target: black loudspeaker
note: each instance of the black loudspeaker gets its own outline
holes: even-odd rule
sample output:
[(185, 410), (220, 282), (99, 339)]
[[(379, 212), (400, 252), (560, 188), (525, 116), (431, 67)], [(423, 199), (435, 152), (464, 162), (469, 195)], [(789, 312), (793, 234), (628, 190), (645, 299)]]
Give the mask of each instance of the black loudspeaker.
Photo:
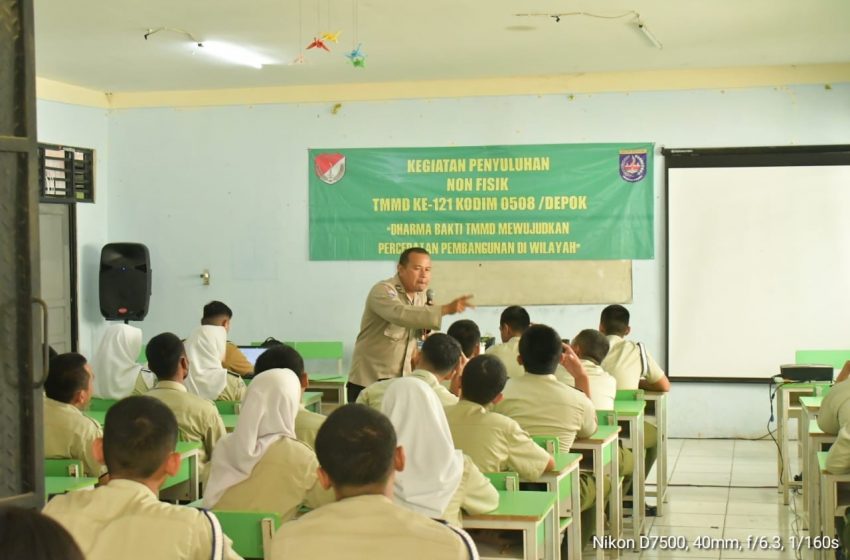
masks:
[(149, 251), (145, 245), (137, 243), (111, 243), (104, 246), (101, 253), (99, 280), (99, 292), (100, 310), (106, 320), (142, 321), (147, 315), (151, 291), (151, 275)]

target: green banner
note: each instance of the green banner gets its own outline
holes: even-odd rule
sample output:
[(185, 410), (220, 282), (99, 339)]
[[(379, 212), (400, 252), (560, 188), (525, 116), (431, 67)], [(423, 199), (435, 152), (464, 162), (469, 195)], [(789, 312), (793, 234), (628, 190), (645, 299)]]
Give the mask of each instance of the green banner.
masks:
[(534, 145), (426, 148), (309, 149), (310, 260), (385, 260), (395, 258), (406, 248), (420, 245), (440, 260), (574, 259), (578, 260), (653, 259), (653, 143)]

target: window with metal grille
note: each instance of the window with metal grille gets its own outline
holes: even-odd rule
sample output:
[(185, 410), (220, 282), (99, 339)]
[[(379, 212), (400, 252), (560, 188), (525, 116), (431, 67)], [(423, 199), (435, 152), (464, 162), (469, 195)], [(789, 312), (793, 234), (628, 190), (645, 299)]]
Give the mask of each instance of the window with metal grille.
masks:
[(94, 202), (94, 151), (91, 149), (45, 144), (40, 143), (38, 149), (40, 198), (42, 202), (63, 202), (67, 203), (84, 202)]

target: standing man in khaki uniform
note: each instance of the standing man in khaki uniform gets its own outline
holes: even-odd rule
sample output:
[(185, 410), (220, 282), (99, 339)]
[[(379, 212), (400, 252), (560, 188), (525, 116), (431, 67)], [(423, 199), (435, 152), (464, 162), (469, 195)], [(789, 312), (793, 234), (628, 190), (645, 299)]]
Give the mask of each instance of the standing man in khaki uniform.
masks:
[(145, 394), (166, 403), (175, 415), (182, 440), (202, 443), (203, 449), (198, 460), (201, 482), (206, 483), (208, 476), (208, 463), (216, 444), (226, 433), (223, 421), (215, 405), (210, 401), (187, 391), (184, 382), (189, 370), (189, 366), (182, 341), (174, 333), (162, 333), (151, 339), (146, 348), (146, 354), (149, 366), (158, 378), (157, 385)]
[(166, 405), (156, 399), (145, 396), (131, 396), (120, 401), (107, 412), (103, 439), (95, 440), (95, 455), (108, 466), (110, 483), (90, 491), (77, 491), (54, 497), (44, 509), (44, 513), (57, 521), (70, 533), (88, 560), (134, 560), (166, 558), (176, 560), (240, 559), (231, 547), (231, 540), (223, 533), (214, 514), (189, 507), (174, 505), (159, 501), (157, 494), (164, 480), (180, 471), (181, 456), (174, 451), (178, 432), (175, 416)]
[(399, 377), (411, 372), (411, 357), (423, 329), (440, 329), (442, 316), (463, 312), (467, 307), (473, 307), (469, 302), (471, 295), (462, 296), (445, 305), (431, 305), (425, 293), (430, 282), (431, 262), (429, 253), (424, 248), (414, 247), (406, 250), (400, 255), (396, 276), (377, 283), (371, 290), (367, 298), (359, 332), (355, 344), (347, 389), (349, 402), (355, 402), (361, 390), (379, 380)]
[(93, 393), (93, 373), (85, 358), (78, 353), (65, 353), (51, 359), (47, 378), (44, 385), (46, 396), (44, 403), (44, 443), (45, 459), (75, 459), (83, 462), (86, 477), (99, 477), (102, 465), (96, 460), (93, 450), (93, 442), (102, 436), (101, 426), (97, 421), (84, 415), (82, 411), (87, 408)]

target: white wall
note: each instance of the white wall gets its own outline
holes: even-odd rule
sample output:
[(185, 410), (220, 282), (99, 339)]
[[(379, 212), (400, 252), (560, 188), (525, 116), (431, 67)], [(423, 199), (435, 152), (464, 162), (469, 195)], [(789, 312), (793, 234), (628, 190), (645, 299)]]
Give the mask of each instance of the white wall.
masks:
[(90, 358), (97, 342), (99, 330), (104, 323), (99, 311), (97, 274), (101, 247), (108, 242), (108, 206), (108, 111), (49, 101), (37, 100), (37, 125), (39, 142), (95, 149), (95, 204), (77, 204), (78, 270), (79, 351)]
[[(827, 88), (816, 86), (617, 94), (502, 97), (346, 103), (335, 116), (329, 104), (297, 104), (184, 109), (123, 109), (109, 114), (108, 240), (146, 242), (152, 254), (153, 292), (150, 315), (142, 325), (146, 340), (165, 329), (184, 335), (197, 324), (202, 304), (213, 298), (226, 301), (236, 311), (231, 339), (248, 342), (272, 335), (282, 339), (342, 339), (350, 356), (367, 290), (376, 281), (393, 274), (393, 263), (308, 261), (307, 148), (651, 141), (666, 147), (702, 147), (850, 143), (850, 83)], [(671, 405), (671, 433), (675, 436), (758, 436), (764, 434), (769, 412), (766, 386), (675, 383)], [(656, 260), (634, 262), (633, 336), (646, 342), (663, 364), (665, 351), (665, 249), (662, 157), (656, 156)], [(551, 324), (566, 337), (597, 323), (601, 306), (548, 306), (529, 309), (534, 321)], [(487, 332), (496, 333), (500, 309), (487, 308), (467, 314)], [(211, 270), (212, 286), (202, 286), (198, 276), (205, 267)], [(734, 322), (735, 309), (729, 309), (730, 328), (747, 328)], [(706, 352), (723, 352), (706, 341)], [(103, 241), (93, 232), (89, 244)]]

